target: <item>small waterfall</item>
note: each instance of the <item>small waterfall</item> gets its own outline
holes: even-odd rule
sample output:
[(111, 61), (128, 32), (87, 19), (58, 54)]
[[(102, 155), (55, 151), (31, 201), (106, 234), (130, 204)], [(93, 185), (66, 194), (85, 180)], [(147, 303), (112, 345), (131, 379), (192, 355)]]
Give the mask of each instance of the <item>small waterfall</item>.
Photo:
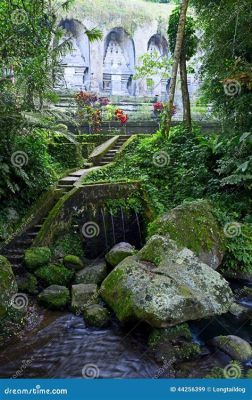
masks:
[(136, 218), (136, 220), (138, 228), (140, 243), (141, 247), (143, 243), (142, 240), (141, 228), (138, 214), (136, 210), (134, 210)]
[(109, 249), (108, 241), (107, 232), (106, 226), (105, 215), (104, 209), (101, 209), (101, 213), (103, 222), (104, 234), (105, 237), (106, 251)]
[(122, 206), (121, 209), (121, 213), (122, 223), (123, 237), (124, 243), (126, 239), (125, 231), (125, 227), (124, 214)]
[(113, 240), (113, 244), (116, 244), (116, 240), (115, 231), (114, 219), (112, 211), (110, 209), (111, 222), (112, 226)]

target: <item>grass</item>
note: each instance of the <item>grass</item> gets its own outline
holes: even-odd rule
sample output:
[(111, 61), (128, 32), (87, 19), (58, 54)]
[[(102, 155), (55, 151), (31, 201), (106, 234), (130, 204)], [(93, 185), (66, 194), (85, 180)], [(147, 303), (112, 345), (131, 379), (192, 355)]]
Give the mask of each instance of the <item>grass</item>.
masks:
[(163, 4), (148, 2), (141, 0), (94, 0), (90, 1), (82, 0), (76, 0), (75, 4), (67, 14), (70, 17), (76, 18), (82, 21), (86, 19), (95, 22), (99, 21), (99, 29), (104, 25), (113, 27), (118, 26), (122, 26), (129, 34), (133, 34), (137, 27), (147, 24), (162, 17), (165, 31), (166, 31), (168, 18), (175, 6), (170, 4)]

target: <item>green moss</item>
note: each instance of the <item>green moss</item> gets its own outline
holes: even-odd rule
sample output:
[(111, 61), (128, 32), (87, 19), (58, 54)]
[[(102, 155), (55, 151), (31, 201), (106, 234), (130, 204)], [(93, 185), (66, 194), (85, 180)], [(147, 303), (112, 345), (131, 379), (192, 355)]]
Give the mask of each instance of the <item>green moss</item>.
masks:
[(50, 265), (46, 266), (45, 266), (38, 269), (35, 273), (38, 278), (41, 279), (44, 284), (49, 285), (58, 285), (67, 286), (72, 281), (74, 274), (74, 272), (68, 269), (61, 265), (48, 264)]
[(209, 373), (204, 377), (207, 379), (223, 379), (224, 377), (224, 369), (219, 367), (215, 367), (211, 369)]
[(82, 155), (82, 145), (80, 144), (68, 143), (52, 143), (54, 144), (50, 144), (48, 150), (54, 161), (59, 163), (63, 168), (77, 168), (82, 166), (84, 161)]
[(69, 254), (73, 256), (78, 257), (81, 259), (85, 258), (84, 257), (84, 252), (83, 243), (80, 234), (75, 232), (71, 229), (69, 230), (65, 230), (64, 235), (60, 235), (53, 245), (51, 247), (52, 252), (54, 257), (57, 258), (63, 258)]
[(182, 360), (187, 360), (195, 358), (200, 355), (200, 347), (199, 345), (194, 343), (190, 343), (184, 342), (177, 350), (176, 348), (175, 355), (176, 353), (176, 358)]
[(10, 262), (4, 256), (0, 256), (0, 318), (4, 317), (9, 312), (10, 306), (10, 302), (12, 295), (16, 293), (17, 291), (17, 285), (15, 279)]
[(173, 327), (161, 329), (154, 329), (151, 333), (149, 337), (148, 343), (150, 347), (155, 347), (159, 344), (162, 344), (163, 342), (170, 341), (176, 339), (182, 338), (186, 339), (191, 340), (192, 336), (188, 324), (184, 323), (184, 324), (177, 325)]
[(18, 282), (18, 288), (20, 292), (24, 292), (30, 294), (37, 294), (38, 292), (37, 283), (38, 285), (37, 279), (33, 274), (29, 273), (28, 273), (23, 276), (19, 277)]
[(149, 237), (154, 234), (167, 235), (179, 244), (188, 248), (195, 252), (198, 256), (202, 249), (207, 251), (212, 249), (215, 245), (222, 249), (224, 248), (224, 234), (222, 229), (218, 227), (218, 223), (213, 214), (212, 206), (206, 200), (200, 200), (184, 204), (175, 208), (168, 213), (161, 217), (160, 217), (149, 225), (148, 231)]
[(72, 270), (80, 270), (84, 268), (84, 264), (82, 260), (78, 257), (73, 255), (67, 255), (66, 257), (65, 255), (63, 262), (66, 267)]
[(26, 250), (25, 254), (25, 258), (24, 258), (26, 266), (29, 270), (33, 271), (44, 265), (48, 264), (50, 262), (51, 258), (51, 252), (49, 248), (47, 247), (35, 247), (30, 249)]
[(100, 292), (101, 296), (106, 303), (106, 297), (104, 297), (105, 293), (109, 294), (110, 299), (117, 298), (116, 307), (117, 307), (116, 314), (119, 320), (124, 320), (124, 315), (128, 315), (133, 314), (133, 303), (129, 295), (125, 296), (124, 290), (118, 289), (118, 284), (121, 280), (121, 278), (124, 274), (124, 270), (117, 268), (113, 269), (113, 274), (109, 274), (107, 278), (103, 282)]
[(65, 287), (57, 285), (53, 285), (46, 289), (41, 293), (39, 294), (38, 299), (39, 303), (50, 309), (61, 309), (63, 308), (69, 303), (70, 299), (70, 295), (69, 290)]
[[(53, 208), (49, 214), (38, 235), (34, 241), (34, 245), (38, 246), (46, 244), (47, 245), (51, 245), (57, 236), (69, 230), (72, 221), (65, 218), (64, 220), (58, 219), (63, 209), (65, 204), (78, 190), (78, 188), (74, 188), (63, 196), (56, 204)], [(68, 253), (72, 253), (70, 250)]]
[(87, 325), (99, 328), (102, 328), (108, 326), (110, 318), (109, 315), (108, 310), (102, 306), (96, 304), (88, 306), (84, 309), (83, 314), (84, 319), (87, 324)]

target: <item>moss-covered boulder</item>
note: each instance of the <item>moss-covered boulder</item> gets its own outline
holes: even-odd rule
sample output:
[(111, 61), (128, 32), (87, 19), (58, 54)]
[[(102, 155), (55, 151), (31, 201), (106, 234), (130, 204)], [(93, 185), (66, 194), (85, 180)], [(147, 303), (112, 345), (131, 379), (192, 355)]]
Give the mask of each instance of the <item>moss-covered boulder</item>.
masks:
[(70, 293), (68, 289), (66, 287), (58, 285), (52, 285), (46, 289), (38, 295), (38, 302), (44, 306), (51, 309), (62, 309), (66, 307), (70, 300)]
[(68, 255), (64, 257), (63, 262), (65, 266), (71, 270), (78, 271), (84, 268), (84, 263), (79, 257), (72, 255)]
[(121, 242), (117, 244), (106, 254), (105, 258), (108, 263), (112, 266), (114, 267), (117, 265), (127, 257), (135, 254), (135, 248), (131, 245), (125, 242)]
[(36, 276), (30, 273), (26, 273), (26, 274), (17, 277), (18, 290), (21, 292), (24, 292), (33, 295), (38, 293), (38, 282)]
[(51, 250), (47, 247), (36, 247), (26, 250), (25, 255), (25, 259), (24, 257), (25, 264), (28, 270), (33, 271), (34, 271), (40, 267), (48, 264), (51, 260)]
[(225, 245), (223, 228), (219, 225), (214, 215), (213, 207), (206, 200), (201, 200), (199, 201), (195, 201), (181, 205), (173, 209), (169, 212), (157, 218), (149, 227), (149, 236), (156, 234), (170, 237), (173, 240), (178, 244), (188, 248), (194, 252), (198, 256), (200, 260), (215, 269), (221, 264), (224, 254)]
[(110, 321), (110, 318), (108, 310), (104, 307), (98, 304), (94, 304), (89, 306), (84, 309), (83, 314), (84, 319), (85, 323), (89, 326), (100, 328), (103, 328), (108, 326)]
[(44, 285), (48, 286), (49, 285), (57, 285), (68, 286), (71, 282), (72, 281), (75, 273), (62, 265), (58, 265), (50, 264), (49, 265), (42, 267), (35, 271), (35, 273), (36, 277), (40, 279)]
[(213, 345), (214, 345), (219, 349), (226, 353), (233, 359), (239, 361), (247, 361), (252, 359), (252, 348), (251, 346), (248, 342), (241, 338), (237, 336), (231, 335), (227, 335), (229, 336), (218, 336), (216, 337), (211, 341)]
[(76, 277), (75, 281), (76, 283), (91, 284), (96, 284), (99, 286), (106, 277), (108, 272), (107, 271), (107, 266), (105, 261), (101, 260), (102, 261), (96, 262), (95, 261), (94, 265), (90, 265), (80, 271), (76, 273)]
[(98, 289), (97, 285), (93, 284), (78, 284), (72, 286), (72, 300), (71, 307), (74, 312), (79, 313), (84, 311), (85, 307), (89, 306), (93, 304), (96, 304), (98, 300)]
[(154, 353), (155, 357), (158, 361), (169, 360), (173, 359), (177, 361), (178, 360), (188, 360), (198, 356), (200, 353), (200, 348), (198, 344), (192, 343), (192, 336), (188, 324), (181, 324), (173, 327), (162, 329), (154, 329), (151, 333), (149, 337), (148, 344)]
[[(196, 320), (227, 312), (233, 300), (232, 293), (228, 283), (219, 273), (200, 261), (198, 257), (189, 249), (178, 247), (174, 241), (162, 236), (153, 236), (136, 256), (132, 256), (125, 259), (109, 274), (102, 284), (100, 293), (105, 302), (112, 308), (120, 321), (144, 320), (154, 327), (166, 327), (176, 325), (189, 320)], [(159, 249), (156, 253), (152, 254), (152, 248)]]
[(13, 273), (11, 265), (9, 261), (5, 257), (0, 255), (0, 319), (4, 317), (8, 314), (8, 312), (11, 307), (11, 302), (12, 296), (16, 294), (18, 289), (14, 274)]

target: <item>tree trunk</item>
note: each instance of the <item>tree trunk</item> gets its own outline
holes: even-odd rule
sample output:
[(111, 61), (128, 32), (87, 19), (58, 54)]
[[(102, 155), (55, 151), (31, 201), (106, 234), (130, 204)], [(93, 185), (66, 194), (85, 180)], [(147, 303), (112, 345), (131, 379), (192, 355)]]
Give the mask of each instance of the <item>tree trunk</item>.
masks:
[(181, 87), (182, 94), (183, 108), (183, 120), (188, 128), (191, 129), (191, 117), (190, 98), (188, 88), (187, 76), (187, 72), (186, 59), (184, 55), (185, 54), (181, 54), (180, 61), (180, 67)]
[(176, 44), (174, 54), (174, 59), (172, 71), (171, 81), (169, 95), (167, 111), (165, 118), (163, 130), (164, 134), (168, 136), (170, 131), (172, 116), (172, 112), (174, 100), (176, 86), (176, 82), (178, 69), (183, 43), (185, 29), (187, 8), (188, 9), (189, 0), (183, 0), (181, 7), (180, 17), (179, 22), (176, 40)]

